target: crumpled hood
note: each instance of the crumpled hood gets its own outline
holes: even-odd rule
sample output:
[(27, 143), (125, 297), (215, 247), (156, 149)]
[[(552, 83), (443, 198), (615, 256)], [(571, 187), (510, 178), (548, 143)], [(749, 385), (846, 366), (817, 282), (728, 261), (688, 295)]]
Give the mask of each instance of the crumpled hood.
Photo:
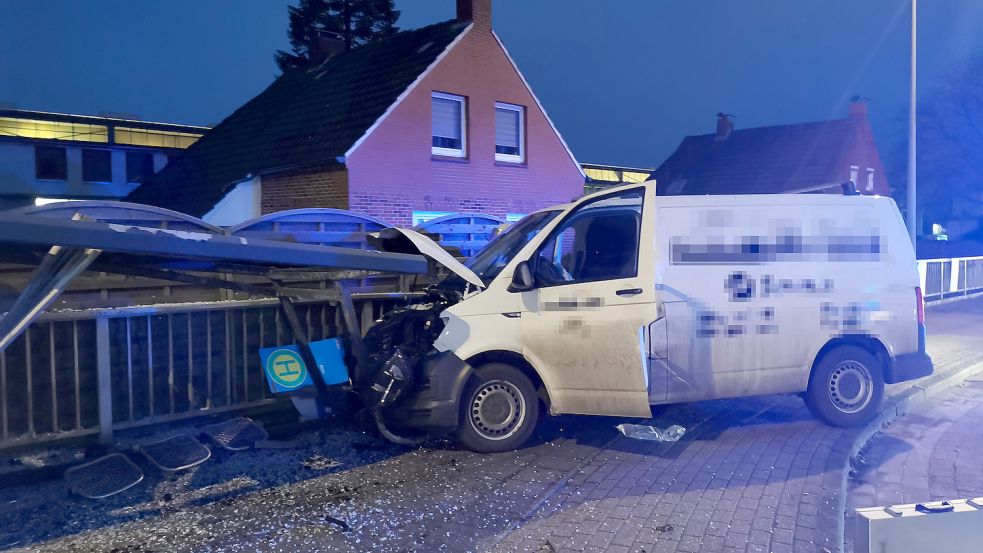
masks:
[(440, 264), (469, 283), (481, 289), (486, 287), (477, 275), (434, 241), (419, 232), (410, 229), (390, 227), (369, 235), (369, 243), (379, 250), (394, 253), (402, 253), (419, 254), (431, 259)]

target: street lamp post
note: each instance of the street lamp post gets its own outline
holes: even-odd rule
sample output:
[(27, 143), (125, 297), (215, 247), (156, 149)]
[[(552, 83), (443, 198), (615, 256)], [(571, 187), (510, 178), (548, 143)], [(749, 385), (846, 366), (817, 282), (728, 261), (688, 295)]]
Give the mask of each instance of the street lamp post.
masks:
[(916, 200), (916, 103), (917, 99), (916, 92), (916, 62), (917, 0), (911, 0), (911, 39), (910, 62), (910, 90), (909, 113), (908, 152), (907, 181), (907, 224), (913, 247), (916, 247), (917, 231)]

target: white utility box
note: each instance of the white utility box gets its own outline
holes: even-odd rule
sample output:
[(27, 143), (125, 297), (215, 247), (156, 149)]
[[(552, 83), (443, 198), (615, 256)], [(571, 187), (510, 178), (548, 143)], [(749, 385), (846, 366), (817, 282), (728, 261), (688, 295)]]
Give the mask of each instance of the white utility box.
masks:
[(983, 551), (983, 498), (968, 499), (855, 509), (856, 518), (853, 536), (854, 553), (904, 553), (926, 551)]

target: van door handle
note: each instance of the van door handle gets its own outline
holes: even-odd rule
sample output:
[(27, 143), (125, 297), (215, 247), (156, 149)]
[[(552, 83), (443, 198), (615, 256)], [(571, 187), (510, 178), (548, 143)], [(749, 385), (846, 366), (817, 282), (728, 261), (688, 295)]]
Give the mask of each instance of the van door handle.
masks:
[(640, 288), (633, 288), (629, 289), (616, 290), (616, 294), (619, 296), (628, 296), (640, 294), (644, 291)]

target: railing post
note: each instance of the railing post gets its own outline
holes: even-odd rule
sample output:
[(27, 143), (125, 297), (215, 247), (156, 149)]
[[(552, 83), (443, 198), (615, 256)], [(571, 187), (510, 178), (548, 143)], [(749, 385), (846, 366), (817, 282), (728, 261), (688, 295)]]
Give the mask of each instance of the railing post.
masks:
[(949, 261), (951, 267), (950, 272), (950, 281), (949, 288), (950, 292), (963, 292), (959, 288), (959, 279), (961, 259), (954, 258)]
[(112, 442), (113, 436), (113, 417), (110, 360), (109, 319), (105, 317), (97, 317), (96, 322), (97, 377), (98, 393), (98, 413), (100, 433), (100, 440), (103, 444)]
[(919, 260), (915, 263), (917, 263), (918, 270), (920, 283), (921, 288), (924, 295), (929, 295), (929, 291), (927, 289), (927, 280), (928, 262), (926, 261)]

